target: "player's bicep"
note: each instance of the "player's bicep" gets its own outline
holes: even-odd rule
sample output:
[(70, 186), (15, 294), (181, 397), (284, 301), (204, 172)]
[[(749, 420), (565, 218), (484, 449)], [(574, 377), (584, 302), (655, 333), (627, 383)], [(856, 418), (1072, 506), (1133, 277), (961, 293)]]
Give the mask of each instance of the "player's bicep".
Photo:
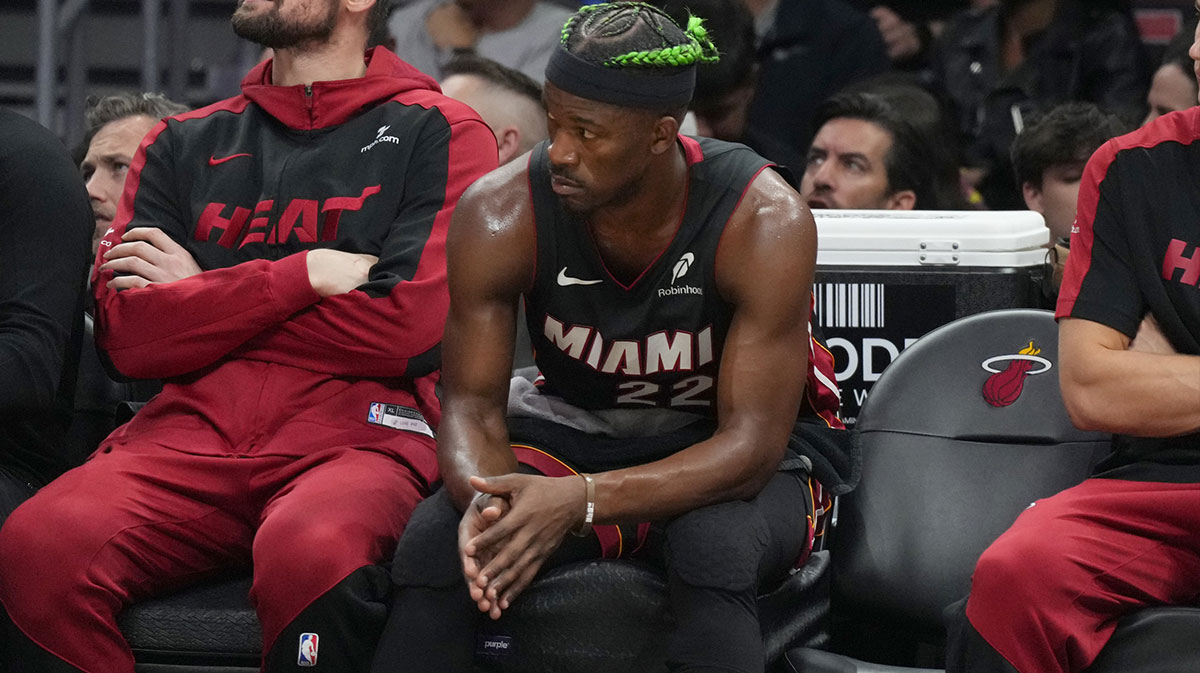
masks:
[(717, 264), (723, 294), (736, 307), (722, 357), (721, 380), (718, 390), (718, 411), (722, 425), (747, 423), (771, 425), (773, 433), (784, 433), (791, 428), (800, 404), (807, 370), (810, 295), (815, 263), (816, 233), (811, 213), (781, 180), (768, 178), (764, 189), (746, 200), (750, 211), (745, 219), (730, 223)]
[(1090, 320), (1075, 318), (1064, 318), (1060, 320), (1059, 333), (1060, 382), (1064, 397), (1070, 397), (1080, 390), (1095, 384), (1096, 378), (1105, 374), (1104, 360), (1106, 356), (1126, 351), (1131, 341), (1129, 337), (1115, 328)]
[(517, 302), (532, 273), (532, 224), (525, 213), (508, 209), (485, 191), (482, 195), (473, 189), (458, 206), (452, 220), (447, 242), (447, 257), (450, 305), (443, 343), (443, 364), (447, 393), (452, 396), (481, 396), (496, 404), (507, 390), (506, 382), (511, 373)]

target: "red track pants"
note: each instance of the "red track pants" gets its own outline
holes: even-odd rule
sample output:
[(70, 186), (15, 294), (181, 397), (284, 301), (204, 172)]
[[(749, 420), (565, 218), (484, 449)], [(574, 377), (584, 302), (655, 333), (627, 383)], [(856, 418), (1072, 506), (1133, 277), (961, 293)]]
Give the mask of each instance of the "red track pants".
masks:
[(975, 630), (1020, 673), (1078, 672), (1091, 664), (1114, 631), (1118, 617), (1144, 606), (1193, 603), (1200, 591), (1200, 485), (1094, 478), (1032, 506), (982, 555), (976, 567), (966, 613)]
[(282, 630), (308, 606), (356, 570), (390, 557), (413, 508), (437, 478), (433, 438), (368, 422), (373, 402), (413, 405), (411, 391), (373, 381), (350, 381), (267, 363), (231, 361), (187, 384), (170, 384), (126, 426), (113, 434), (91, 460), (51, 483), (13, 512), (0, 532), (0, 599), (19, 629), (42, 648), (86, 673), (133, 673), (132, 652), (116, 626), (116, 616), (127, 604), (191, 582), (226, 566), (254, 564), (253, 598), (263, 629), (265, 653)]

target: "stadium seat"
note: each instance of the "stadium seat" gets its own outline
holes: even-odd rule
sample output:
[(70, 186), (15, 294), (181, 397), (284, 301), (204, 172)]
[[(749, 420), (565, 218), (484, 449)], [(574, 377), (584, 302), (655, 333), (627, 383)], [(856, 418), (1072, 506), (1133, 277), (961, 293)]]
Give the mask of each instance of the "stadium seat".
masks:
[[(800, 647), (786, 653), (787, 670), (809, 673), (935, 673), (944, 662), (943, 609), (967, 595), (974, 565), (982, 551), (1033, 501), (1081, 482), (1110, 448), (1110, 436), (1074, 429), (1063, 407), (1057, 374), (1057, 325), (1049, 311), (1017, 309), (988, 312), (960, 319), (933, 331), (905, 350), (877, 380), (859, 417), (863, 454), (862, 480), (857, 490), (841, 499), (833, 537), (832, 652)], [(1128, 616), (1091, 671), (1097, 673), (1149, 670), (1200, 670), (1200, 648), (1192, 636), (1200, 624), (1200, 609), (1162, 607)]]
[(258, 673), (261, 659), (261, 628), (248, 597), (251, 581), (250, 575), (246, 573), (229, 578), (214, 579), (172, 594), (133, 605), (120, 614), (119, 624), (134, 653), (137, 673)]
[[(638, 563), (625, 561), (592, 561), (557, 568), (533, 584), (502, 620), (487, 625), (483, 638), (504, 644), (504, 656), (479, 655), (480, 667), (496, 673), (623, 673), (661, 669), (663, 637), (670, 624), (664, 600), (664, 583), (660, 574)], [(133, 605), (122, 614), (119, 623), (135, 654), (137, 673), (250, 673), (258, 670), (261, 648), (261, 630), (247, 598), (251, 580), (247, 575), (209, 581), (174, 594)], [(829, 552), (820, 551), (777, 589), (759, 598), (760, 619), (769, 658), (777, 662), (788, 648), (799, 646), (824, 647), (828, 641), (826, 626), (829, 602)]]
[[(665, 635), (671, 623), (665, 601), (665, 585), (660, 574), (643, 565), (628, 561), (594, 561), (557, 568), (533, 584), (508, 613), (495, 623), (485, 624), (480, 642), (505, 642), (512, 650), (503, 657), (477, 654), (477, 662), (493, 673), (604, 673), (655, 672), (663, 670)], [(759, 597), (759, 616), (769, 663), (775, 664), (789, 648), (798, 646), (821, 647), (827, 645), (828, 584), (829, 552), (814, 552), (804, 567), (772, 592)]]
[[(665, 601), (665, 583), (661, 573), (637, 562), (596, 560), (553, 569), (533, 584), (499, 621), (485, 623), (480, 642), (504, 643), (501, 656), (490, 654), (497, 649), (476, 648), (479, 667), (492, 673), (638, 673), (662, 670), (664, 636), (671, 623)], [(249, 574), (213, 580), (129, 607), (121, 614), (120, 625), (137, 659), (136, 673), (248, 673), (256, 671), (261, 654), (261, 629), (247, 598), (251, 580)], [(759, 616), (769, 662), (780, 665), (786, 650), (796, 647), (827, 647), (830, 582), (830, 552), (815, 551), (805, 565), (772, 591), (759, 597)], [(536, 367), (525, 367), (513, 372), (532, 380), (537, 374)]]

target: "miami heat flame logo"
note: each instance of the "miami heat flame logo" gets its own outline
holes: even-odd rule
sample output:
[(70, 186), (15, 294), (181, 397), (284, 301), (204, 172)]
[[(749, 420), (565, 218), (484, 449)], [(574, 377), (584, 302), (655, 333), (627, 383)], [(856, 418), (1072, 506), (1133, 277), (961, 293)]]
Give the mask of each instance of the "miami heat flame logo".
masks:
[[(1051, 361), (1037, 356), (1041, 351), (1031, 339), (1028, 346), (1017, 353), (992, 357), (982, 363), (983, 369), (992, 373), (984, 384), (982, 392), (984, 399), (994, 407), (1005, 407), (1014, 403), (1021, 395), (1026, 377), (1043, 373), (1052, 367)], [(997, 369), (996, 365), (1005, 361), (1009, 363), (1003, 370)], [(1040, 365), (1039, 369), (1034, 369), (1035, 365)]]

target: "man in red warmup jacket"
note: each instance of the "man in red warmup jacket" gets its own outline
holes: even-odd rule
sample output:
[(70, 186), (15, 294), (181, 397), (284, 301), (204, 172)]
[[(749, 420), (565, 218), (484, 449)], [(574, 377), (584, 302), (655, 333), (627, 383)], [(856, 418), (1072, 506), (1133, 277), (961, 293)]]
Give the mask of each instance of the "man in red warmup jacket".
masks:
[(342, 672), (365, 670), (382, 622), (387, 575), (375, 565), (391, 553), (412, 509), (437, 479), (433, 434), (441, 413), (434, 392), (446, 310), (445, 233), (454, 205), (471, 182), (496, 166), (495, 140), (470, 108), (441, 95), (434, 81), (380, 48), (364, 51), (371, 26), (385, 18), (384, 0), (243, 0), (232, 21), (238, 34), (275, 50), (275, 56), (245, 77), (242, 95), (162, 122), (148, 133), (132, 163), (116, 218), (101, 244), (95, 279), (98, 345), (127, 376), (166, 379), (165, 389), (128, 424), (107, 438), (90, 461), (53, 482), (16, 511), (0, 535), (0, 600), (22, 634), (15, 670), (132, 673), (135, 662), (115, 620), (123, 606), (229, 566), (254, 564), (253, 598), (263, 627), (264, 671), (313, 667)]

